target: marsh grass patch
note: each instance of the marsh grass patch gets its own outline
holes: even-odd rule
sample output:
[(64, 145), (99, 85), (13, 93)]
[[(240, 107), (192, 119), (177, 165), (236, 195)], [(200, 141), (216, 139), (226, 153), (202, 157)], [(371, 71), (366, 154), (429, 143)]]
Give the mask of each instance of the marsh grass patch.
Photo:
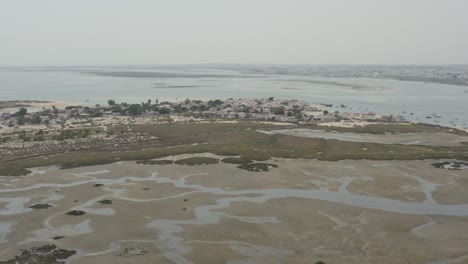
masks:
[(171, 160), (141, 160), (136, 162), (137, 164), (150, 165), (168, 165), (173, 164), (173, 161)]
[(52, 205), (48, 204), (35, 204), (31, 206), (28, 207), (36, 210), (47, 209), (53, 207)]
[(76, 216), (80, 216), (86, 214), (86, 212), (79, 210), (74, 210), (67, 212), (66, 215)]
[(274, 168), (277, 168), (278, 166), (274, 164), (262, 163), (253, 163), (249, 164), (243, 164), (237, 167), (238, 168), (250, 171), (255, 172), (269, 171)]
[[(255, 130), (277, 129), (277, 127), (265, 125), (253, 122), (240, 122), (235, 124), (205, 123), (200, 123), (153, 125), (130, 125), (131, 131), (158, 137), (161, 143), (161, 147), (126, 151), (115, 151), (71, 152), (47, 155), (47, 159), (39, 157), (6, 161), (0, 161), (0, 176), (24, 175), (31, 172), (27, 168), (57, 165), (62, 169), (107, 164), (119, 161), (140, 161), (158, 159), (171, 159), (167, 157), (185, 154), (194, 154), (211, 153), (222, 156), (242, 157), (257, 162), (265, 162), (273, 158), (292, 158), (315, 159), (327, 161), (335, 161), (347, 159), (356, 160), (364, 159), (375, 160), (423, 160), (436, 159), (468, 160), (468, 146), (440, 147), (359, 142), (351, 142), (313, 138), (304, 138), (282, 135), (271, 135), (260, 133)], [(459, 133), (458, 131), (436, 127), (417, 125), (387, 124), (344, 129), (353, 132), (395, 133), (407, 133), (424, 131), (434, 133), (442, 132)], [(184, 161), (178, 161), (177, 164), (195, 163), (192, 165), (205, 164), (208, 161), (195, 162), (198, 158), (194, 160)], [(120, 132), (123, 127), (110, 128)]]
[(112, 200), (111, 200), (105, 199), (107, 200), (103, 200), (96, 202), (99, 204), (109, 205), (112, 204)]
[(232, 164), (247, 164), (255, 162), (252, 159), (244, 157), (229, 157), (221, 160), (222, 162)]
[(204, 165), (215, 164), (219, 163), (219, 159), (212, 158), (208, 157), (191, 157), (193, 158), (188, 158), (175, 161), (174, 163), (180, 165), (188, 165), (192, 166), (197, 165)]

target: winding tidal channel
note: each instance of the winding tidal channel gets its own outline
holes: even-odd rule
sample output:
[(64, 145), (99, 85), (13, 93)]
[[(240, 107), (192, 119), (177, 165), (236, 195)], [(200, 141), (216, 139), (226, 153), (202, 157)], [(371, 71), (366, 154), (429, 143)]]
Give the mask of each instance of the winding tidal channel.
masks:
[[(71, 263), (88, 263), (95, 258), (107, 261), (117, 258), (158, 256), (162, 263), (201, 263), (198, 257), (212, 253), (205, 251), (211, 247), (226, 249), (219, 252), (227, 263), (292, 263), (302, 263), (299, 259), (314, 261), (325, 260), (340, 263), (351, 260), (369, 263), (378, 260), (378, 250), (392, 250), (390, 245), (379, 242), (363, 229), (368, 227), (393, 238), (409, 249), (421, 249), (435, 236), (448, 228), (446, 223), (452, 223), (458, 227), (468, 227), (468, 202), (440, 202), (438, 197), (444, 197), (443, 191), (456, 192), (459, 184), (468, 178), (467, 170), (454, 171), (432, 168), (427, 161), (410, 162), (346, 161), (336, 163), (300, 160), (276, 160), (280, 168), (267, 172), (258, 173), (242, 171), (234, 166), (225, 164), (194, 166), (169, 165), (165, 166), (143, 165), (127, 162), (68, 170), (60, 170), (54, 167), (37, 169), (30, 175), (21, 178), (5, 177), (0, 180), (0, 260), (12, 259), (19, 250), (46, 243), (52, 243), (77, 252), (65, 261)], [(410, 263), (465, 263), (468, 250), (464, 253), (461, 248), (468, 243), (468, 235), (452, 239), (432, 240), (433, 253), (422, 256), (415, 252), (396, 252), (401, 256), (415, 261)], [(303, 232), (297, 233), (289, 226), (301, 223), (305, 218), (329, 227), (328, 234), (340, 237), (335, 241), (342, 245), (351, 236), (360, 236), (359, 242), (347, 243), (348, 249), (339, 254), (321, 237), (327, 230), (312, 224), (305, 226)], [(262, 237), (222, 237), (215, 229), (234, 223), (229, 228), (242, 234), (244, 226), (263, 230)], [(295, 245), (301, 241), (313, 241), (318, 239), (324, 240), (306, 252)], [(277, 202), (290, 204), (296, 202), (305, 208), (303, 212), (295, 210), (296, 205), (283, 207), (284, 211), (276, 210)], [(401, 197), (388, 197), (385, 191), (389, 188), (400, 189)], [(397, 175), (405, 180), (391, 182), (385, 175)], [(52, 208), (36, 210), (32, 205), (47, 204)], [(203, 227), (218, 235), (210, 235), (196, 229)], [(83, 211), (83, 215), (71, 216), (66, 213)], [(401, 216), (400, 223), (386, 219)], [(454, 242), (450, 251), (443, 243)], [(268, 215), (258, 208), (271, 208)], [(400, 263), (396, 258), (382, 263)], [(390, 233), (398, 227), (403, 234)], [(298, 237), (295, 242), (290, 239), (291, 233)], [(93, 246), (83, 246), (88, 238)], [(334, 207), (347, 208), (343, 213)], [(258, 177), (250, 183), (248, 177)], [(161, 215), (151, 210), (165, 211)], [(313, 202), (313, 210), (306, 209)], [(358, 248), (361, 252), (356, 252), (351, 248)], [(114, 228), (99, 228), (106, 225)], [(184, 208), (176, 207), (180, 202)]]

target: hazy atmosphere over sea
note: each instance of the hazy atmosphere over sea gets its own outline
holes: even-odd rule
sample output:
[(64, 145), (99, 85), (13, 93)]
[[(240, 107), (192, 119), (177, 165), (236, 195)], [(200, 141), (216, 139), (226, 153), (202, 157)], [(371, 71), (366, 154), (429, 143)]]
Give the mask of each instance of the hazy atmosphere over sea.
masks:
[(0, 31), (2, 35), (0, 45), (0, 65), (46, 64), (65, 65), (86, 64), (176, 64), (199, 63), (270, 63), (305, 64), (468, 64), (468, 17), (466, 13), (468, 2), (464, 0), (441, 1), (437, 0), (400, 0), (386, 1), (364, 0), (355, 1), (339, 0), (255, 0), (221, 1), (217, 0), (177, 1), (149, 0), (134, 1), (122, 0), (88, 0), (72, 1), (50, 0), (46, 1), (2, 0), (0, 11)]

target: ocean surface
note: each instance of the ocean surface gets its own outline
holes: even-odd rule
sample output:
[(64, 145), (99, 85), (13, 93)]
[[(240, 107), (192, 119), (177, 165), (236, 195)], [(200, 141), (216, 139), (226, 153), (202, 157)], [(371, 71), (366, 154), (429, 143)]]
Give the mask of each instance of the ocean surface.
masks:
[[(299, 99), (313, 102), (332, 104), (339, 111), (363, 112), (374, 111), (380, 114), (402, 115), (408, 120), (462, 128), (468, 126), (468, 87), (431, 83), (365, 78), (343, 78), (300, 76), (284, 74), (256, 74), (246, 70), (195, 66), (164, 67), (160, 66), (148, 67), (123, 66), (115, 67), (82, 66), (78, 67), (0, 67), (0, 100), (48, 100), (98, 103), (105, 104), (109, 98), (121, 102), (139, 103), (151, 99), (167, 100), (231, 98), (247, 98), (274, 97), (284, 99)], [(340, 108), (343, 103), (347, 108)]]

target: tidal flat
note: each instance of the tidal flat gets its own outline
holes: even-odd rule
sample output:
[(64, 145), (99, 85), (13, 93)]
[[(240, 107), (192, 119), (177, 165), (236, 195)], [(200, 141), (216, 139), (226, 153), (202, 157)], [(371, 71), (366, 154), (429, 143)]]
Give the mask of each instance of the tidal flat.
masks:
[[(14, 263), (15, 258), (27, 259), (25, 252), (38, 259), (49, 261), (55, 256), (65, 256), (67, 263), (316, 263), (422, 263), (464, 263), (468, 258), (468, 235), (460, 230), (468, 230), (468, 199), (450, 200), (445, 197), (464, 197), (467, 188), (462, 188), (468, 179), (468, 170), (451, 170), (432, 167), (436, 160), (389, 161), (360, 160), (322, 161), (311, 159), (296, 159), (274, 158), (264, 162), (276, 165), (268, 171), (250, 171), (241, 169), (235, 164), (221, 162), (201, 165), (179, 165), (175, 161), (192, 158), (215, 159), (221, 160), (227, 157), (208, 153), (169, 156), (164, 158), (175, 163), (138, 163), (134, 161), (121, 161), (110, 164), (64, 169), (53, 166), (32, 169), (33, 173), (20, 177), (9, 176), (0, 178), (1, 209), (0, 236), (0, 263)], [(47, 209), (35, 210), (29, 207), (37, 204), (50, 204)], [(41, 253), (41, 246), (55, 251)], [(86, 212), (72, 215), (68, 212)]]
[(468, 170), (466, 164), (468, 157), (468, 137), (465, 132), (441, 127), (412, 124), (378, 124), (349, 128), (314, 126), (303, 129), (251, 122), (220, 123), (219, 122), (169, 124), (121, 124), (104, 128), (116, 134), (128, 134), (129, 141), (106, 148), (81, 147), (73, 141), (75, 148), (58, 153), (32, 145), (27, 147), (33, 155), (0, 161), (0, 263), (116, 263), (327, 263), (378, 263), (455, 264), (468, 262), (468, 221)]

